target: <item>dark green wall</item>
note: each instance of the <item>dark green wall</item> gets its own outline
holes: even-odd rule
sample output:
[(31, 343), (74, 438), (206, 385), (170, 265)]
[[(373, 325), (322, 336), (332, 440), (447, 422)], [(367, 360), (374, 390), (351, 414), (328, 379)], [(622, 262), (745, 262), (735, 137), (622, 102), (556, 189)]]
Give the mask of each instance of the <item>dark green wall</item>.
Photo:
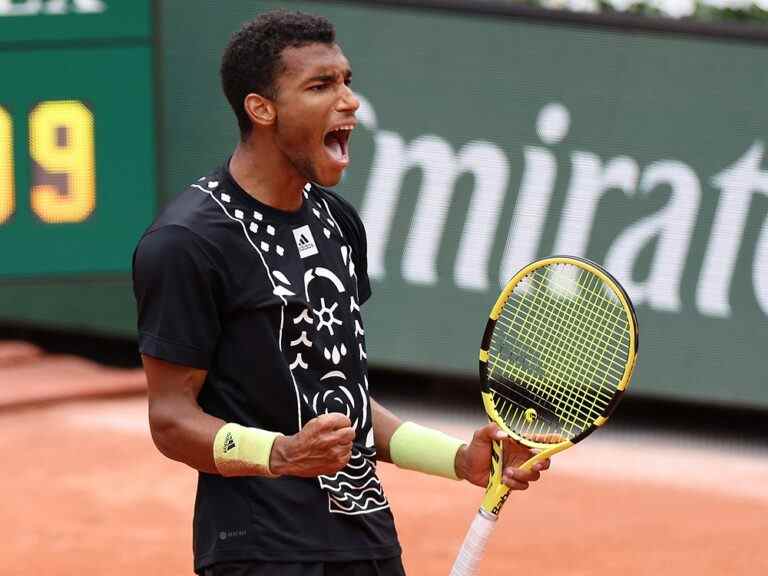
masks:
[[(514, 236), (518, 261), (559, 251), (581, 254), (607, 264), (626, 283), (637, 304), (641, 333), (639, 366), (633, 386), (639, 393), (768, 406), (768, 387), (761, 368), (768, 327), (768, 246), (768, 232), (760, 240), (768, 206), (768, 166), (762, 150), (768, 131), (765, 103), (768, 99), (768, 44), (570, 24), (343, 3), (297, 2), (230, 2), (225, 13), (216, 2), (170, 3), (162, 3), (163, 133), (167, 141), (163, 188), (170, 195), (224, 159), (236, 142), (235, 124), (217, 85), (218, 59), (230, 33), (261, 9), (284, 5), (327, 15), (337, 26), (339, 40), (354, 69), (354, 88), (369, 102), (376, 119), (357, 129), (352, 140), (352, 166), (338, 189), (355, 203), (366, 220), (375, 294), (366, 311), (370, 359), (377, 364), (473, 375), (484, 319), (515, 259), (504, 264), (507, 237)], [(419, 165), (400, 171), (392, 146), (415, 149), (418, 143), (431, 160), (431, 176)], [(489, 199), (500, 189), (504, 192), (495, 205), (471, 201), (485, 191)], [(474, 172), (457, 170), (462, 150)], [(392, 215), (386, 226), (383, 198), (391, 198)], [(445, 214), (443, 234), (437, 232), (440, 210)], [(524, 181), (529, 184), (529, 200), (521, 200)], [(453, 183), (439, 180), (453, 173)], [(423, 222), (415, 216), (423, 205)]]
[[(128, 277), (131, 253), (141, 231), (151, 222), (157, 207), (155, 119), (151, 1), (106, 2), (89, 4), (104, 9), (97, 12), (78, 12), (75, 2), (65, 3), (66, 13), (46, 13), (47, 3), (40, 3), (40, 13), (21, 15), (19, 10), (34, 3), (14, 3), (7, 12), (0, 11), (0, 106), (9, 114), (14, 142), (0, 142), (2, 149), (12, 149), (14, 211), (0, 223), (0, 321), (133, 335), (136, 321)], [(43, 102), (73, 101), (84, 105), (91, 113), (95, 198), (94, 210), (78, 221), (45, 223), (33, 209), (31, 199), (34, 174), (45, 173), (45, 182), (54, 184), (63, 198), (68, 192), (68, 171), (34, 164), (31, 151), (30, 112)], [(81, 146), (66, 126), (56, 126), (62, 146)], [(68, 116), (64, 124), (73, 125), (74, 117)]]
[[(279, 5), (328, 15), (337, 26), (339, 40), (354, 69), (354, 88), (367, 103), (352, 141), (352, 165), (338, 189), (358, 207), (367, 223), (374, 296), (366, 310), (369, 357), (374, 364), (467, 375), (476, 373), (476, 354), (486, 316), (500, 286), (518, 263), (555, 252), (577, 253), (603, 263), (625, 284), (637, 305), (640, 327), (640, 357), (634, 385), (635, 393), (768, 407), (768, 385), (761, 369), (768, 328), (768, 163), (765, 159), (768, 41), (576, 24), (562, 21), (378, 6), (373, 3), (276, 2), (230, 1), (168, 0), (156, 3), (159, 189), (161, 204), (227, 157), (238, 139), (234, 119), (219, 88), (218, 60), (230, 34), (259, 11)], [(78, 287), (0, 285), (0, 299), (17, 298), (24, 318), (126, 334), (133, 332), (132, 303), (125, 276), (116, 276), (106, 291), (96, 282), (83, 289), (89, 304), (77, 303)], [(44, 294), (66, 300), (54, 313)]]

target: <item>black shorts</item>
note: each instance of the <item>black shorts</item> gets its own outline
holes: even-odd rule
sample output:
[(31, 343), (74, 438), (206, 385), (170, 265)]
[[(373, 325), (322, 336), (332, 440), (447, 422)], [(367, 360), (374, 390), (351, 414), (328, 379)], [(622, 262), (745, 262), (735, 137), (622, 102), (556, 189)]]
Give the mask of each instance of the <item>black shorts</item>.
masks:
[(303, 563), (239, 562), (218, 564), (204, 569), (201, 576), (406, 576), (400, 556), (387, 559), (349, 562)]

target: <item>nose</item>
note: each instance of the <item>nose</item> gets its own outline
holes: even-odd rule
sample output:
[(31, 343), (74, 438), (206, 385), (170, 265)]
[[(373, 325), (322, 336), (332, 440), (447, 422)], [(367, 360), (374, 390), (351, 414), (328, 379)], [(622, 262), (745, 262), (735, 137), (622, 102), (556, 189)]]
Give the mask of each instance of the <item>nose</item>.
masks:
[(360, 106), (360, 102), (350, 87), (345, 84), (342, 89), (342, 93), (341, 97), (339, 101), (339, 109), (345, 111), (350, 111), (354, 113)]

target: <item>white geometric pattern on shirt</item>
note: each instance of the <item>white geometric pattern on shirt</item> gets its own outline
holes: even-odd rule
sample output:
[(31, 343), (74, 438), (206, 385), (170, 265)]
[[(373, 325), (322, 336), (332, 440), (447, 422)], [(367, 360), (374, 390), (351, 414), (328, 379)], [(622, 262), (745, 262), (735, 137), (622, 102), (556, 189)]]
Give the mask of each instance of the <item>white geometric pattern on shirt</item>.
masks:
[[(319, 486), (328, 494), (329, 512), (348, 515), (364, 514), (390, 507), (376, 474), (373, 429), (368, 415), (370, 409), (367, 377), (360, 383), (352, 383), (343, 369), (350, 350), (340, 335), (333, 327), (343, 327), (346, 322), (352, 322), (354, 329), (352, 336), (358, 361), (364, 357), (362, 318), (355, 293), (349, 294), (343, 281), (332, 270), (319, 266), (306, 270), (304, 278), (306, 302), (317, 302), (310, 308), (305, 308), (287, 323), (285, 336), (289, 346), (286, 355), (296, 354), (290, 367), (293, 374), (296, 370), (320, 369), (322, 389), (309, 398), (303, 390), (304, 409), (315, 415), (332, 411), (348, 414), (359, 437), (363, 438), (364, 446), (354, 445), (350, 460), (344, 468), (335, 474), (318, 476)], [(351, 247), (342, 240), (340, 251), (344, 270), (356, 287), (357, 279), (353, 262)], [(325, 202), (326, 224), (343, 236)], [(324, 286), (318, 302), (312, 298), (313, 285)], [(323, 353), (321, 359), (316, 353), (310, 361), (306, 353), (308, 346)], [(321, 342), (309, 342), (306, 331), (313, 327), (315, 338), (320, 338)], [(322, 207), (315, 206), (311, 210), (319, 220)], [(297, 384), (301, 379), (298, 373), (293, 376)], [(323, 243), (319, 241), (318, 248), (322, 249)], [(313, 362), (324, 365), (309, 365)]]
[[(334, 368), (321, 377), (321, 381), (342, 380), (344, 385), (328, 386), (322, 394), (316, 393), (311, 403), (304, 392), (300, 396), (294, 371), (299, 368), (306, 370), (310, 367), (299, 351), (289, 366), (296, 391), (297, 403), (304, 399), (305, 407), (315, 414), (327, 412), (331, 406), (351, 416), (356, 413), (352, 425), (365, 436), (365, 448), (354, 447), (350, 460), (344, 468), (335, 474), (318, 477), (320, 487), (329, 494), (329, 512), (349, 515), (369, 513), (390, 507), (375, 473), (375, 453), (372, 425), (368, 418), (368, 381), (364, 374), (364, 384), (349, 385), (345, 374), (337, 368), (348, 352), (346, 345), (343, 342), (323, 347), (325, 360)], [(271, 245), (263, 240), (262, 233), (275, 238), (277, 231), (274, 226), (261, 227), (265, 215), (255, 210), (252, 214), (253, 220), (246, 225), (245, 213), (238, 208), (231, 210), (224, 204), (231, 204), (231, 198), (226, 192), (216, 196), (219, 181), (208, 181), (203, 177), (194, 187), (207, 194), (222, 210), (230, 220), (239, 223), (247, 240), (259, 256), (275, 294), (282, 301), (280, 329), (281, 351), (283, 339), (287, 339), (291, 348), (312, 346), (305, 331), (301, 331), (299, 324), (315, 324), (312, 316), (306, 308), (285, 326), (286, 297), (296, 294), (286, 286), (291, 286), (290, 280), (278, 269), (269, 267), (266, 256), (270, 251)], [(306, 297), (309, 302), (309, 285), (314, 279), (323, 278), (331, 281), (340, 295), (346, 291), (340, 279), (330, 270), (320, 267), (307, 271), (304, 278)], [(312, 309), (319, 321), (317, 329), (324, 327), (334, 336), (333, 326), (344, 324), (333, 315), (340, 302), (327, 306), (322, 298), (320, 310)], [(359, 305), (354, 294), (349, 297), (349, 311), (355, 325), (354, 338), (358, 346), (360, 359), (366, 358), (361, 336), (363, 336)], [(356, 288), (356, 277), (351, 248), (346, 244), (341, 247), (342, 261)], [(343, 235), (327, 204), (323, 199), (327, 216), (326, 224), (336, 230), (343, 241)], [(285, 250), (278, 244), (275, 251), (282, 257)], [(321, 211), (313, 207), (316, 218), (321, 219)], [(307, 200), (310, 187), (308, 183), (304, 195)], [(301, 426), (301, 406), (299, 408), (298, 421)], [(356, 395), (362, 405), (358, 408), (355, 401)], [(286, 333), (300, 331), (291, 338)]]
[(329, 512), (350, 515), (368, 513), (389, 507), (388, 502), (384, 494), (373, 463), (374, 450), (363, 451), (353, 448), (350, 460), (344, 469), (331, 476), (319, 476), (320, 486), (329, 493)]

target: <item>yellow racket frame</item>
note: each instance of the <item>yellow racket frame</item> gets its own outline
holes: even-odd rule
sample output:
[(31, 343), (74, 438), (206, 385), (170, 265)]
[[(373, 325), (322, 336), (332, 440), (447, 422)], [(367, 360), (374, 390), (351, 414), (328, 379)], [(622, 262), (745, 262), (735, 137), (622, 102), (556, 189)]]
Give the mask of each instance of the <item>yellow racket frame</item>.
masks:
[[(532, 262), (516, 273), (503, 289), (490, 313), (479, 355), (481, 380), (483, 385), (482, 398), (485, 410), (490, 420), (495, 423), (507, 434), (518, 442), (538, 451), (535, 455), (519, 467), (529, 471), (535, 464), (571, 447), (599, 427), (604, 425), (621, 396), (616, 396), (604, 415), (599, 417), (583, 432), (575, 440), (565, 440), (556, 444), (535, 442), (520, 436), (510, 429), (496, 410), (492, 393), (487, 390), (486, 381), (490, 342), (495, 324), (512, 292), (521, 280), (539, 268), (556, 264), (564, 264), (576, 266), (599, 277), (604, 283), (610, 287), (623, 307), (628, 321), (628, 328), (630, 340), (627, 360), (624, 372), (616, 388), (620, 392), (625, 391), (629, 384), (637, 360), (638, 335), (636, 314), (628, 296), (619, 282), (600, 266), (584, 258), (568, 256), (553, 256)], [(497, 516), (509, 495), (509, 488), (502, 483), (503, 458), (501, 441), (494, 441), (490, 476), (488, 487), (481, 505), (482, 510)]]

